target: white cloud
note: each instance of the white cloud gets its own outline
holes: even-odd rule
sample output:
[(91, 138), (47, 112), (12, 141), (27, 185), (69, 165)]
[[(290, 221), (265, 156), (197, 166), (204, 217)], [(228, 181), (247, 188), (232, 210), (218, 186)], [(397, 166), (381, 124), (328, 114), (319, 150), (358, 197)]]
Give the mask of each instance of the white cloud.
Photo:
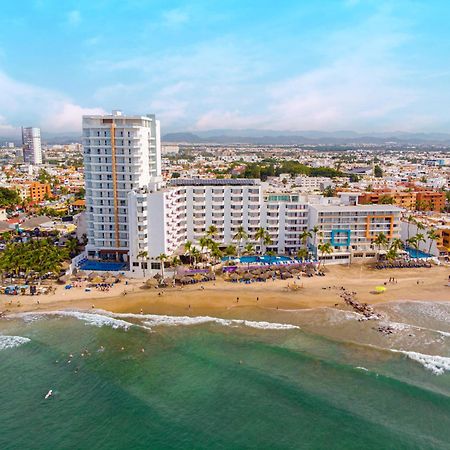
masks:
[(6, 116), (0, 123), (2, 128), (11, 131), (18, 128), (23, 125), (33, 125), (42, 127), (46, 131), (56, 132), (71, 131), (79, 132), (81, 128), (81, 116), (85, 114), (102, 113), (104, 111), (100, 108), (88, 108), (78, 105), (71, 99), (65, 95), (55, 91), (32, 85), (15, 80), (0, 71), (0, 105), (4, 105), (2, 113)]

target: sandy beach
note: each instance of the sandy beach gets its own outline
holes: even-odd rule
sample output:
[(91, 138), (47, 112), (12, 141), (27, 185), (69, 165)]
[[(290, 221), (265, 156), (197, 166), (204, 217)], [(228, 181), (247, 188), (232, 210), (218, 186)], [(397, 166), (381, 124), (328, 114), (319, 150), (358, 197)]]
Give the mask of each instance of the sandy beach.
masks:
[[(434, 301), (450, 301), (450, 289), (447, 285), (450, 271), (448, 267), (440, 267), (412, 269), (377, 270), (360, 265), (349, 266), (330, 266), (326, 268), (326, 276), (296, 279), (279, 280), (247, 284), (227, 282), (220, 278), (215, 281), (180, 287), (160, 289), (142, 289), (144, 280), (129, 280), (127, 285), (123, 282), (117, 284), (106, 293), (93, 289), (86, 293), (83, 286), (67, 290), (58, 285), (55, 294), (35, 296), (0, 296), (0, 310), (8, 312), (31, 311), (35, 310), (82, 309), (98, 308), (116, 312), (139, 312), (161, 314), (219, 314), (232, 308), (253, 307), (268, 309), (298, 309), (331, 306), (346, 307), (339, 296), (342, 288), (355, 292), (358, 301), (370, 304), (407, 300)], [(386, 284), (387, 290), (382, 294), (373, 294), (374, 287)], [(388, 281), (390, 277), (396, 278), (394, 283)], [(299, 288), (292, 289), (294, 282)]]

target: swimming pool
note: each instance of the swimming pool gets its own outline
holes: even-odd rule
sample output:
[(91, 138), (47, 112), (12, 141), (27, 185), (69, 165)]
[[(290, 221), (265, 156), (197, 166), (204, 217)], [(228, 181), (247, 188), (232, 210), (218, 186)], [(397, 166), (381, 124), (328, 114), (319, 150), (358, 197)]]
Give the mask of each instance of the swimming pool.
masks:
[(82, 260), (79, 265), (78, 268), (85, 271), (110, 271), (114, 272), (128, 269), (126, 263), (118, 262), (108, 262), (89, 260)]
[(420, 250), (416, 250), (416, 249), (410, 247), (406, 247), (405, 250), (409, 255), (412, 258), (429, 258), (433, 256)]
[(238, 258), (236, 257), (225, 257), (221, 260), (225, 261), (238, 259), (242, 264), (263, 263), (272, 264), (279, 262), (282, 262), (291, 260), (291, 258), (284, 256), (273, 256), (265, 255), (261, 256), (253, 255), (247, 256), (242, 256)]

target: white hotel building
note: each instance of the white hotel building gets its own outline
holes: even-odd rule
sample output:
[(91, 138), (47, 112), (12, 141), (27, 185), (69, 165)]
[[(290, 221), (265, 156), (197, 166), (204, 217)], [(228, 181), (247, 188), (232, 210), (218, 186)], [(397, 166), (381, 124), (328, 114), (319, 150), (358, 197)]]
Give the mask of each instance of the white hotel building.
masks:
[(249, 236), (249, 241), (258, 246), (254, 236), (259, 227), (263, 227), (270, 233), (272, 243), (266, 248), (280, 254), (295, 254), (302, 245), (299, 236), (303, 231), (318, 227), (319, 232), (307, 243), (314, 253), (319, 242), (330, 242), (335, 250), (327, 257), (331, 262), (344, 263), (375, 258), (377, 250), (372, 241), (381, 231), (391, 239), (399, 238), (400, 222), (400, 209), (391, 205), (356, 205), (357, 198), (325, 198), (320, 195), (307, 195), (285, 192), (263, 192), (260, 180), (240, 179), (174, 179), (165, 185), (160, 177), (161, 169), (159, 123), (154, 116), (124, 116), (117, 112), (111, 115), (99, 116), (84, 116), (83, 121), (83, 134), (88, 232), (87, 256), (91, 259), (123, 261), (128, 263), (131, 273), (139, 277), (145, 269), (159, 269), (157, 256), (162, 253), (169, 255), (182, 251), (184, 243), (188, 240), (197, 243), (211, 224), (219, 229), (215, 239), (224, 246), (231, 244), (238, 227), (243, 226)]

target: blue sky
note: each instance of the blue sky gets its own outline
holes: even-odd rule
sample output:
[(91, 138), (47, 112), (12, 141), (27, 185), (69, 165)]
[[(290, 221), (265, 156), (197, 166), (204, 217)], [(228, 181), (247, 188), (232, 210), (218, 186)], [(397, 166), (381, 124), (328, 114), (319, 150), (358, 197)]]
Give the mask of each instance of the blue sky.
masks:
[(450, 2), (445, 0), (289, 0), (221, 0), (166, 1), (147, 0), (22, 0), (2, 2), (0, 20), (0, 135), (14, 133), (20, 125), (37, 125), (50, 132), (79, 131), (82, 114), (120, 109), (127, 113), (155, 113), (161, 119), (163, 130), (200, 130), (224, 128), (242, 129), (247, 128), (284, 130), (429, 131), (450, 131)]

